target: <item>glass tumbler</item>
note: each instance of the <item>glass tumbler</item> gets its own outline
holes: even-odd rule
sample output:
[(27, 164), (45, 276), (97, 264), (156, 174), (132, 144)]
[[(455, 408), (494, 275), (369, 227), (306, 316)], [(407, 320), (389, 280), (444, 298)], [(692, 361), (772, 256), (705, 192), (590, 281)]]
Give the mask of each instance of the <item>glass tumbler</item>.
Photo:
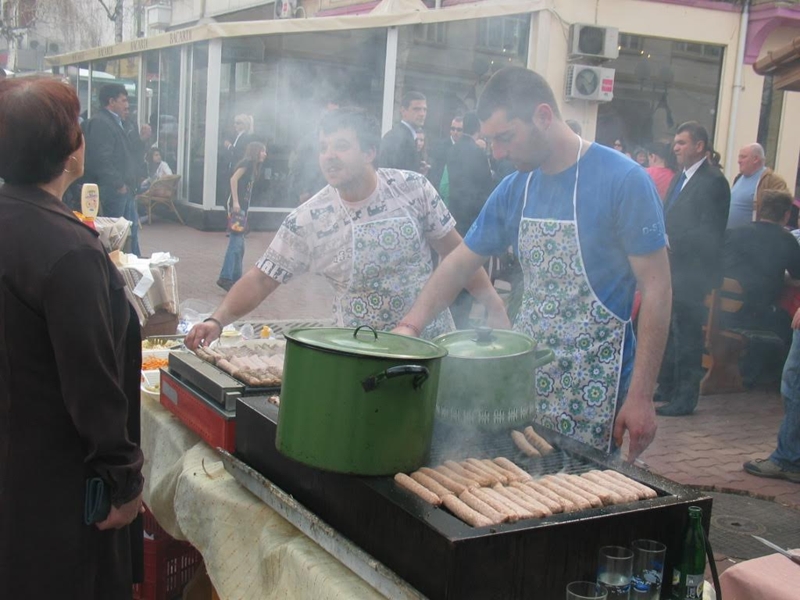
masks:
[(567, 585), (566, 592), (566, 600), (607, 600), (608, 594), (604, 586), (593, 582), (581, 581), (576, 581)]
[(633, 552), (626, 548), (618, 546), (606, 546), (600, 548), (598, 561), (597, 582), (608, 588), (608, 600), (629, 600), (630, 592), (633, 562)]
[(661, 590), (666, 546), (658, 541), (643, 539), (632, 542), (632, 549), (634, 554), (632, 584), (632, 598), (636, 600), (658, 600)]

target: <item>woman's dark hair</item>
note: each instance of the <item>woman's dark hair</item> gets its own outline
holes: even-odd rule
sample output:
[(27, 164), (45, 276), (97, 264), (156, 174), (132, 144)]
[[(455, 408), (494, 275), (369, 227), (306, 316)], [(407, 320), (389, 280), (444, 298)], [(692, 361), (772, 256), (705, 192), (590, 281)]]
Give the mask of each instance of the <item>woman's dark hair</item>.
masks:
[(507, 67), (500, 70), (491, 77), (480, 97), (476, 111), (478, 118), (482, 121), (486, 121), (498, 110), (505, 110), (507, 120), (519, 119), (524, 122), (531, 122), (535, 108), (542, 104), (548, 104), (555, 116), (560, 119), (560, 113), (552, 89), (545, 79), (537, 73), (528, 69), (520, 67)]
[(345, 107), (330, 111), (322, 117), (318, 130), (325, 135), (329, 135), (343, 129), (350, 129), (354, 131), (361, 150), (366, 151), (374, 149), (377, 154), (381, 142), (380, 127), (377, 120), (364, 109), (352, 107)]
[(83, 142), (79, 124), (80, 102), (73, 88), (57, 79), (34, 77), (0, 80), (0, 175), (8, 184), (29, 185), (47, 183), (57, 178), (64, 170), (70, 155), (80, 148)]
[(154, 154), (157, 153), (161, 154), (163, 160), (163, 155), (158, 147), (152, 147), (147, 150), (145, 157), (145, 159), (148, 164), (148, 165), (152, 162)]
[(266, 145), (261, 142), (249, 142), (246, 148), (242, 160), (238, 163), (236, 168), (242, 168), (247, 169), (252, 167), (254, 176), (257, 180), (260, 176), (261, 166), (259, 159), (260, 153), (267, 150)]

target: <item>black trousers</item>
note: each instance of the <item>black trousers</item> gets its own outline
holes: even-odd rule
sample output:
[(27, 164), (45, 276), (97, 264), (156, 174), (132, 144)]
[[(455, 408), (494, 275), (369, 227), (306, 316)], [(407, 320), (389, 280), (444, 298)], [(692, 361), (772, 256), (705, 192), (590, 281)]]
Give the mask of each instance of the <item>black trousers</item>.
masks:
[(682, 407), (692, 409), (696, 406), (699, 395), (699, 384), (703, 377), (702, 358), (704, 347), (703, 326), (707, 313), (702, 296), (687, 298), (673, 298), (669, 337), (658, 381), (658, 399), (668, 401)]

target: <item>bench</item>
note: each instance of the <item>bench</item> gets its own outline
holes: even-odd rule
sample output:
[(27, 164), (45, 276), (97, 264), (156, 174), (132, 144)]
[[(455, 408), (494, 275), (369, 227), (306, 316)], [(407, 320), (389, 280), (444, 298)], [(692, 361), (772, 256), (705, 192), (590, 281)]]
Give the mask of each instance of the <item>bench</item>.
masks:
[(708, 318), (704, 328), (706, 353), (703, 357), (703, 365), (707, 371), (700, 385), (700, 394), (705, 395), (732, 393), (745, 391), (739, 367), (741, 357), (749, 345), (754, 342), (784, 346), (783, 342), (778, 335), (770, 331), (729, 328), (725, 328), (720, 320), (724, 313), (733, 314), (741, 310), (744, 305), (742, 288), (737, 280), (725, 278), (721, 287), (712, 291), (705, 299), (705, 304), (708, 309)]
[(159, 178), (144, 192), (136, 196), (137, 201), (146, 207), (148, 216), (148, 223), (152, 223), (152, 209), (154, 205), (163, 204), (172, 210), (176, 215), (180, 223), (184, 223), (176, 207), (175, 202), (177, 198), (178, 186), (181, 175), (167, 175)]

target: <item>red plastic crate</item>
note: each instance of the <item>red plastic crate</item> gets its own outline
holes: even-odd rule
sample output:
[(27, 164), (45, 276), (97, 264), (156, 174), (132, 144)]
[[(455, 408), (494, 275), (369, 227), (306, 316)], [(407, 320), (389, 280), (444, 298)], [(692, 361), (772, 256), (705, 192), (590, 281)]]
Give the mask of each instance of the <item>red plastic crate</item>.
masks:
[(133, 600), (170, 600), (180, 596), (184, 588), (202, 564), (202, 556), (190, 543), (178, 541), (171, 537), (160, 527), (150, 511), (146, 509), (144, 516), (145, 537), (144, 542), (144, 582), (133, 586)]

